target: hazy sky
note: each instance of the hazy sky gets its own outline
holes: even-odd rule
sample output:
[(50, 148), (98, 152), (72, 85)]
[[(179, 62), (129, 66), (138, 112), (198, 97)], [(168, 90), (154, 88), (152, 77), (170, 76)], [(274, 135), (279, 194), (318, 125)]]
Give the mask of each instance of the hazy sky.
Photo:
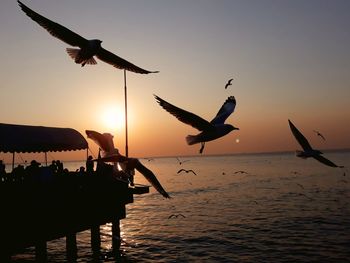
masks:
[[(97, 1), (93, 0), (22, 0), (25, 5), (48, 18), (63, 25), (89, 39), (101, 39), (103, 47), (139, 66), (149, 70), (160, 70), (159, 74), (141, 75), (128, 72), (129, 134), (129, 152), (131, 156), (189, 155), (198, 153), (199, 145), (187, 146), (184, 138), (189, 134), (196, 134), (197, 130), (180, 122), (156, 104), (153, 94), (209, 120), (212, 119), (228, 96), (235, 95), (237, 102), (236, 110), (226, 121), (241, 129), (206, 145), (205, 154), (213, 154), (291, 150), (299, 148), (289, 129), (288, 118), (304, 133), (315, 148), (350, 148), (350, 28), (350, 1), (258, 0), (254, 1), (216, 0), (207, 1), (203, 0), (130, 0), (126, 1), (108, 0)], [(115, 144), (124, 152), (124, 128), (122, 118), (124, 105), (123, 72), (98, 60), (98, 65), (81, 67), (73, 62), (64, 49), (69, 46), (54, 38), (22, 12), (15, 0), (2, 0), (0, 6), (0, 33), (1, 37), (0, 64), (1, 87), (0, 122), (75, 128), (83, 133), (87, 129), (115, 134)], [(106, 113), (120, 111), (116, 126), (108, 125)], [(313, 133), (314, 129), (321, 131), (326, 138), (326, 143)], [(229, 78), (234, 78), (233, 84), (225, 91), (224, 86)]]

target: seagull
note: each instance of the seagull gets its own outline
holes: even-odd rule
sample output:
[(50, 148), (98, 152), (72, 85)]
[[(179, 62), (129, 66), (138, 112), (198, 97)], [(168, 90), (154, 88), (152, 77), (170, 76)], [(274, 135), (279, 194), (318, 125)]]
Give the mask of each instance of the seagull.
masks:
[(303, 185), (299, 183), (296, 183), (300, 188), (305, 189)]
[(234, 172), (234, 174), (238, 174), (239, 173), (244, 174), (248, 174), (248, 172), (241, 170)]
[(168, 219), (173, 218), (179, 218), (177, 217), (187, 218), (182, 214), (171, 214), (168, 218)]
[(176, 173), (180, 174), (178, 173), (184, 172), (188, 173), (191, 172), (195, 175), (197, 175), (192, 169), (188, 170), (184, 169), (181, 169)]
[(143, 175), (152, 185), (158, 192), (166, 198), (170, 198), (169, 194), (166, 192), (158, 180), (154, 173), (142, 164), (139, 160), (135, 158), (131, 158), (121, 155), (118, 150), (114, 148), (113, 137), (112, 135), (107, 133), (101, 134), (95, 131), (86, 130), (87, 137), (91, 139), (102, 149), (103, 157), (93, 161), (112, 162), (117, 166), (118, 163), (125, 166), (126, 170), (131, 170), (135, 169)]
[(156, 73), (159, 71), (149, 71), (141, 68), (129, 62), (105, 49), (101, 47), (102, 41), (97, 39), (88, 40), (78, 34), (63, 26), (55, 22), (48, 19), (32, 10), (18, 0), (18, 3), (23, 12), (27, 14), (30, 18), (36, 22), (45, 29), (53, 36), (59, 39), (67, 44), (75, 47), (79, 47), (78, 49), (68, 48), (66, 50), (68, 54), (77, 64), (81, 64), (82, 67), (87, 64), (93, 65), (97, 63), (93, 56), (95, 56), (101, 60), (115, 67), (115, 68), (127, 70), (136, 73), (145, 74), (152, 73)]
[(179, 120), (184, 123), (190, 125), (195, 128), (202, 132), (196, 135), (187, 135), (186, 140), (188, 145), (192, 145), (197, 143), (201, 143), (202, 145), (200, 153), (202, 153), (204, 146), (205, 142), (217, 139), (229, 133), (233, 130), (240, 130), (232, 125), (224, 123), (225, 121), (234, 110), (236, 105), (236, 101), (234, 96), (231, 96), (225, 101), (215, 117), (209, 122), (193, 113), (186, 111), (173, 105), (162, 99), (156, 95), (154, 96), (160, 106), (174, 116)]
[(308, 141), (303, 135), (294, 125), (290, 120), (288, 120), (290, 128), (294, 136), (303, 149), (303, 151), (296, 151), (296, 156), (305, 159), (311, 157), (328, 166), (332, 167), (336, 167), (343, 168), (343, 166), (339, 166), (335, 164), (320, 154), (324, 154), (322, 152), (318, 150), (314, 150), (311, 146)]
[(233, 84), (231, 83), (233, 79), (229, 79), (231, 80), (228, 80), (227, 84), (225, 85), (225, 89), (229, 88), (227, 87)]
[(180, 165), (181, 165), (186, 162), (191, 161), (189, 160), (185, 160), (181, 161), (177, 156), (176, 158)]
[(313, 130), (317, 135), (318, 136), (320, 136), (325, 142), (326, 139), (325, 138), (319, 131)]

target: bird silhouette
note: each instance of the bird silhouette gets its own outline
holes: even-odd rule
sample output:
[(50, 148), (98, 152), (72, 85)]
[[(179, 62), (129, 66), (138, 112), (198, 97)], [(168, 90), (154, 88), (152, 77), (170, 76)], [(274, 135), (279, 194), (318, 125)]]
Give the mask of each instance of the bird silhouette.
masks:
[(17, 2), (23, 11), (25, 13), (33, 20), (45, 29), (53, 36), (59, 39), (67, 44), (72, 46), (79, 47), (79, 49), (67, 48), (66, 50), (70, 57), (78, 64), (84, 65), (89, 64), (93, 65), (97, 63), (93, 56), (95, 56), (101, 60), (119, 69), (124, 69), (136, 73), (145, 74), (152, 73), (156, 73), (159, 71), (149, 71), (141, 68), (129, 62), (105, 49), (101, 47), (102, 41), (97, 39), (88, 40), (78, 34), (63, 26), (55, 22), (48, 19), (32, 10), (18, 0)]
[(202, 143), (202, 145), (200, 153), (202, 153), (204, 147), (204, 143), (208, 141), (214, 140), (224, 136), (229, 133), (233, 130), (240, 130), (232, 125), (224, 123), (225, 121), (235, 109), (236, 103), (235, 97), (231, 96), (225, 101), (215, 117), (209, 122), (206, 120), (192, 113), (177, 107), (169, 103), (158, 96), (154, 95), (155, 98), (159, 105), (182, 122), (191, 126), (202, 132), (196, 135), (187, 135), (186, 140), (188, 145), (192, 145), (198, 143)]
[(317, 136), (321, 137), (325, 142), (326, 139), (325, 138), (319, 131), (313, 130), (317, 135)]
[(296, 183), (300, 188), (305, 189), (303, 185), (299, 183)]
[(231, 85), (232, 85), (232, 80), (234, 79), (229, 79), (226, 85), (225, 84), (225, 89), (229, 88), (227, 87)]
[(234, 172), (234, 174), (238, 174), (239, 173), (244, 174), (248, 174), (248, 172), (241, 170)]
[(168, 218), (168, 219), (173, 218), (177, 218), (180, 217), (185, 218), (187, 217), (182, 214), (171, 214)]
[(305, 159), (311, 157), (328, 166), (332, 167), (336, 167), (343, 168), (343, 166), (339, 166), (335, 164), (331, 161), (321, 155), (322, 154), (324, 154), (322, 152), (318, 150), (314, 150), (311, 146), (308, 141), (304, 136), (294, 125), (290, 120), (288, 120), (290, 128), (294, 136), (303, 149), (303, 151), (296, 151), (296, 156)]
[(94, 160), (95, 161), (109, 162), (113, 162), (115, 167), (118, 167), (118, 164), (126, 169), (123, 170), (131, 170), (135, 169), (143, 175), (152, 185), (156, 190), (166, 198), (170, 198), (169, 194), (166, 192), (162, 186), (153, 172), (142, 164), (139, 160), (135, 158), (131, 158), (121, 155), (118, 150), (114, 147), (113, 138), (111, 134), (106, 133), (102, 134), (98, 132), (90, 130), (86, 130), (87, 137), (91, 139), (99, 146), (102, 151), (102, 157)]
[(185, 169), (181, 169), (179, 170), (178, 170), (177, 174), (178, 172), (178, 174), (182, 172), (190, 173), (188, 172), (190, 172), (194, 174), (194, 175), (198, 175), (191, 169), (187, 170)]

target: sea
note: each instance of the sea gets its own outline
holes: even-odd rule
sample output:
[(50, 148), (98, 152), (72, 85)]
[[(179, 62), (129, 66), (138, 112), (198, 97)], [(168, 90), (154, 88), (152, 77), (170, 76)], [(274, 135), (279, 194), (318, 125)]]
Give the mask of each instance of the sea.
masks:
[[(90, 231), (85, 231), (77, 234), (78, 257), (76, 262), (338, 262), (350, 262), (350, 151), (331, 151), (323, 153), (325, 157), (346, 168), (334, 168), (326, 166), (313, 159), (304, 160), (296, 157), (294, 153), (241, 154), (217, 156), (176, 157), (140, 159), (142, 163), (154, 172), (161, 183), (172, 198), (166, 200), (151, 187), (150, 193), (134, 196), (134, 203), (127, 205), (127, 216), (120, 222), (122, 243), (120, 252), (116, 254), (112, 249), (111, 224), (101, 225), (101, 255), (99, 259), (93, 258), (90, 241)], [(65, 238), (48, 242), (48, 262), (67, 262)], [(35, 262), (35, 248), (29, 248), (11, 257), (12, 262)], [(74, 171), (85, 162), (69, 162), (64, 165)], [(135, 183), (149, 185), (142, 175), (135, 173)], [(180, 169), (193, 170), (194, 172), (179, 172)]]

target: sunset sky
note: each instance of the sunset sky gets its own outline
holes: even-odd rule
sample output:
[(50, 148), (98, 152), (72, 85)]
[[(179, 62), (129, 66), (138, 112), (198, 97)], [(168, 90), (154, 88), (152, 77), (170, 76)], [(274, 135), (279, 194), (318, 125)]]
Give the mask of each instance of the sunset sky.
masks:
[[(250, 1), (222, 0), (178, 0), (131, 0), (127, 1), (109, 0), (22, 0), (27, 6), (42, 15), (63, 25), (86, 38), (103, 40), (102, 46), (117, 55), (147, 70), (160, 70), (157, 74), (142, 75), (127, 72), (129, 115), (129, 155), (137, 157), (154, 156), (197, 155), (200, 145), (188, 146), (185, 141), (186, 135), (198, 133), (195, 129), (182, 123), (161, 108), (154, 99), (153, 93), (177, 106), (192, 112), (208, 120), (212, 119), (228, 96), (234, 95), (237, 101), (236, 110), (226, 121), (241, 129), (219, 139), (208, 143), (203, 154), (221, 154), (294, 150), (299, 148), (289, 129), (288, 118), (301, 130), (316, 149), (350, 148), (350, 1), (329, 0), (263, 0)], [(116, 145), (124, 154), (124, 87), (123, 72), (99, 60), (97, 65), (81, 67), (68, 56), (65, 50), (69, 46), (51, 35), (22, 12), (15, 0), (3, 0), (0, 5), (1, 62), (0, 67), (1, 84), (0, 123), (9, 123), (73, 128), (84, 134), (86, 129), (113, 133)], [(312, 131), (318, 129), (326, 138), (325, 142)], [(235, 78), (231, 86), (225, 90), (225, 84), (229, 78)], [(88, 140), (94, 152), (98, 152), (93, 142)]]

